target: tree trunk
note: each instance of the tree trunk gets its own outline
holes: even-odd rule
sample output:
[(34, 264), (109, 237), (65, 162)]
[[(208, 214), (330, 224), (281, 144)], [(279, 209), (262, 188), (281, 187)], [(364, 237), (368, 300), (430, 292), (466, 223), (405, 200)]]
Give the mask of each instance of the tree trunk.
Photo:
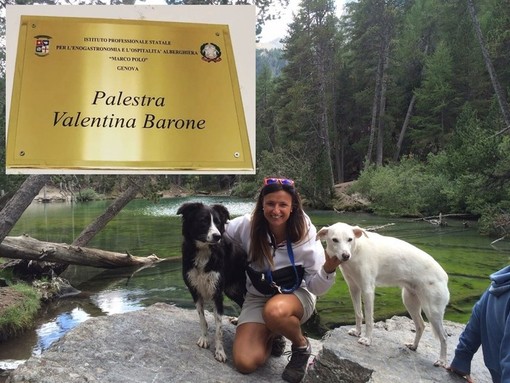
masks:
[(390, 38), (391, 37), (387, 36), (383, 52), (383, 62), (381, 82), (379, 101), (378, 116), (378, 132), (377, 136), (376, 159), (376, 166), (383, 166), (384, 131), (385, 125), (384, 116), (385, 118), (386, 96), (388, 77), (387, 71), (389, 66), (390, 42)]
[(374, 95), (372, 109), (372, 116), (371, 120), (369, 142), (364, 167), (366, 170), (372, 161), (372, 157), (373, 147), (375, 136), (376, 128), (379, 111), (378, 109), (380, 104), (379, 99), (381, 86), (383, 61), (382, 54), (379, 56), (379, 60), (376, 72), (376, 77)]
[(31, 204), (35, 197), (50, 178), (50, 175), (30, 175), (23, 183), (18, 190), (6, 204), (0, 213), (0, 243), (5, 238), (19, 219), (29, 205)]
[(89, 266), (101, 268), (113, 268), (150, 265), (161, 261), (161, 259), (153, 254), (146, 257), (141, 257), (133, 256), (128, 253), (125, 254), (97, 249), (81, 247), (65, 244), (60, 244), (40, 241), (28, 236), (21, 236), (17, 237), (6, 237), (0, 245), (0, 255), (5, 258), (30, 260)]
[(98, 217), (84, 229), (76, 239), (72, 243), (73, 246), (84, 246), (112, 220), (128, 203), (136, 197), (141, 188), (143, 176), (129, 178), (130, 183), (129, 187)]
[(467, 0), (467, 5), (472, 21), (475, 33), (477, 37), (488, 72), (497, 98), (506, 127), (496, 134), (501, 134), (507, 131), (510, 131), (510, 109), (494, 68), (482, 33), (480, 25), (476, 15), (476, 11), (472, 0)]
[[(413, 111), (416, 100), (416, 96), (414, 90), (412, 97), (408, 106), (407, 112), (401, 130), (397, 144), (397, 147), (394, 156), (394, 160), (395, 162), (399, 160), (401, 153), (403, 141), (412, 116)], [(427, 42), (424, 49), (424, 57), (427, 57), (429, 49), (429, 43)], [(420, 78), (423, 76), (425, 65), (423, 65), (420, 72)], [(427, 34), (426, 40), (428, 41), (431, 34)]]
[(394, 161), (398, 161), (400, 157), (400, 155), (405, 134), (409, 125), (410, 120), (416, 99), (416, 95), (413, 93), (411, 100), (409, 104), (408, 108), (403, 125), (402, 126), (401, 130), (397, 144), (397, 147), (394, 156)]

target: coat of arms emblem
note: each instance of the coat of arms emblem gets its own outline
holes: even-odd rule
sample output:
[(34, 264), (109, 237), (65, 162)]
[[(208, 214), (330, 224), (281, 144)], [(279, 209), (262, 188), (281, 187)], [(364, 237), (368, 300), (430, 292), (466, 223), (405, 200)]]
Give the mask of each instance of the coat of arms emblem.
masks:
[(200, 47), (200, 51), (202, 55), (202, 60), (203, 60), (207, 62), (216, 62), (221, 61), (221, 52), (220, 47), (213, 43), (205, 43)]
[(39, 36), (35, 36), (35, 54), (39, 56), (45, 56), (49, 54), (50, 44), (50, 42), (51, 36), (40, 35)]

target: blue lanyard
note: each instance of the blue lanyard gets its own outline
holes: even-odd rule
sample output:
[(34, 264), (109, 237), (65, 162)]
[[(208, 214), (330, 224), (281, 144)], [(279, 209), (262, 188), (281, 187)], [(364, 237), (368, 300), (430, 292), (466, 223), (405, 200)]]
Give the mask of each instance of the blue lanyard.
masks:
[[(295, 264), (293, 250), (291, 241), (287, 240), (287, 252), (293, 268), (295, 276), (295, 283), (293, 287), (289, 289), (282, 287), (278, 285), (273, 281), (271, 269), (266, 274), (267, 278), (270, 284), (271, 285), (279, 291), (277, 292), (286, 294), (291, 293), (297, 289), (300, 285), (300, 281)], [(275, 249), (276, 252), (276, 246)]]

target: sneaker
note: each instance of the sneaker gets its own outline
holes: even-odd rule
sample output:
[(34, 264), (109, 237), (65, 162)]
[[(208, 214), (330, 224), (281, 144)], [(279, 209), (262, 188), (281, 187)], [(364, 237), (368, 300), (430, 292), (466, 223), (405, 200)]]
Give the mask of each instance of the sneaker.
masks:
[(277, 357), (279, 357), (283, 355), (285, 348), (286, 344), (286, 340), (285, 339), (282, 335), (278, 335), (273, 338), (271, 351), (271, 355)]
[(295, 347), (294, 344), (291, 348), (290, 356), (290, 360), (288, 364), (284, 370), (282, 375), (282, 379), (288, 382), (293, 383), (297, 383), (301, 381), (305, 375), (308, 363), (308, 360), (311, 354), (311, 345), (308, 339), (309, 338), (305, 338), (307, 342), (307, 347)]

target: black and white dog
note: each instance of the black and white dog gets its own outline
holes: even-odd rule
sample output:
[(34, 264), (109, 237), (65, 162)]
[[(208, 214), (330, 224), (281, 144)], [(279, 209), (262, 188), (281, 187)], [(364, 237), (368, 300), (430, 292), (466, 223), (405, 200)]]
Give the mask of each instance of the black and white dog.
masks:
[(203, 348), (209, 348), (207, 332), (208, 328), (204, 313), (204, 304), (211, 301), (214, 303), (213, 311), (216, 325), (215, 340), (215, 358), (221, 362), (225, 362), (227, 358), (223, 347), (223, 331), (222, 326), (223, 304), (223, 293), (241, 307), (244, 301), (246, 290), (246, 278), (245, 269), (247, 261), (247, 255), (240, 245), (234, 242), (224, 235), (225, 225), (230, 218), (228, 210), (222, 205), (214, 205), (210, 206), (200, 203), (185, 203), (178, 209), (177, 214), (182, 216), (182, 232), (183, 236), (182, 251), (182, 267), (183, 279), (193, 298), (200, 319), (201, 335), (196, 343)]

